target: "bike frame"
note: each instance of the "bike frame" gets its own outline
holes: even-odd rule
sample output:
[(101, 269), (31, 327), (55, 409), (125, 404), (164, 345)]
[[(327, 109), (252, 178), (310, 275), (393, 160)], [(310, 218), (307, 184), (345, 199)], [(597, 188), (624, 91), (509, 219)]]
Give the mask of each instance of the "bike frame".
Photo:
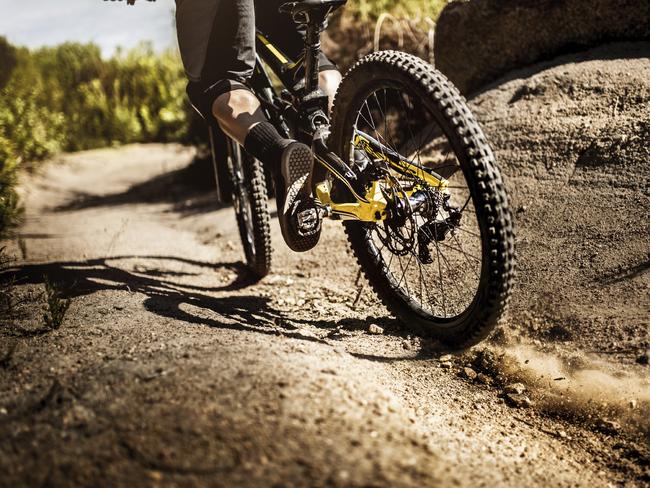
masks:
[[(381, 221), (388, 217), (388, 203), (385, 188), (389, 186), (387, 181), (380, 179), (367, 184), (337, 155), (329, 150), (326, 140), (329, 133), (330, 121), (327, 114), (328, 98), (318, 87), (318, 57), (320, 53), (320, 35), (324, 25), (324, 21), (306, 23), (305, 53), (300, 59), (293, 61), (270, 42), (259, 30), (256, 34), (257, 55), (255, 68), (250, 84), (261, 103), (262, 109), (266, 116), (285, 137), (293, 137), (310, 146), (315, 160), (326, 170), (323, 174), (329, 173), (347, 187), (356, 201), (339, 203), (333, 201), (331, 195), (331, 181), (326, 177), (321, 181), (316, 181), (313, 188), (314, 194), (325, 209), (325, 216), (336, 219), (348, 219), (372, 222)], [(418, 177), (427, 185), (448, 193), (448, 181), (433, 171), (409, 161), (371, 136), (356, 129), (351, 142), (353, 147), (364, 152), (375, 161), (380, 160), (402, 175)], [(283, 85), (279, 94), (273, 84), (264, 64), (270, 68)], [(416, 189), (405, 192), (409, 199)], [(295, 79), (302, 70), (303, 75)]]

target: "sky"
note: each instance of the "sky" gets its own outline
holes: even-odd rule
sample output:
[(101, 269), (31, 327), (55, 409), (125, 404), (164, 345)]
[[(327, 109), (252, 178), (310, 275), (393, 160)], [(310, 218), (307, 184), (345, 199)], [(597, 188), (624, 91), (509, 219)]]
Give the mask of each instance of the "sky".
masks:
[(144, 0), (137, 0), (135, 6), (127, 6), (126, 1), (80, 0), (0, 0), (0, 36), (5, 36), (12, 44), (33, 47), (58, 44), (67, 41), (94, 42), (101, 47), (103, 55), (110, 57), (118, 46), (129, 48), (142, 40), (152, 40), (156, 50), (162, 50), (176, 45), (173, 23), (174, 0), (158, 0), (151, 2)]

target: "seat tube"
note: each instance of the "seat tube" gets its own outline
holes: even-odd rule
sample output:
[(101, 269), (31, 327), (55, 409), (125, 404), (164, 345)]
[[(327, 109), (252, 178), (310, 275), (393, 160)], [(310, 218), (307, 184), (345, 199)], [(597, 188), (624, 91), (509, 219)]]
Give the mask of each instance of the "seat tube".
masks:
[(319, 25), (313, 22), (309, 22), (306, 27), (305, 46), (305, 93), (308, 94), (319, 88), (319, 59), (318, 55), (320, 52), (320, 34), (321, 30)]

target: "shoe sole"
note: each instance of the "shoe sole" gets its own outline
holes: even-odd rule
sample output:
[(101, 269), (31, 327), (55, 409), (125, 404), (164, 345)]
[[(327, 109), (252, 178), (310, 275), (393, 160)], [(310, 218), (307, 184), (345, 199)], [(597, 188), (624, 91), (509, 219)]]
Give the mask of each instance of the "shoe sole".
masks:
[(283, 208), (278, 210), (278, 217), (280, 221), (282, 234), (288, 246), (296, 252), (304, 252), (311, 249), (318, 243), (320, 236), (320, 230), (313, 235), (302, 236), (292, 229), (289, 212), (293, 204), (299, 196), (309, 197), (311, 183), (310, 179), (313, 156), (308, 146), (300, 143), (293, 143), (284, 150), (281, 163), (281, 171), (285, 184), (285, 195)]

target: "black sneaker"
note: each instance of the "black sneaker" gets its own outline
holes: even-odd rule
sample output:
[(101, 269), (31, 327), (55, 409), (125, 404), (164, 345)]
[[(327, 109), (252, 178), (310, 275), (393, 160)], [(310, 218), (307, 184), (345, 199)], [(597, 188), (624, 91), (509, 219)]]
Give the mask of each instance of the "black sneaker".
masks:
[(321, 219), (311, 194), (311, 174), (313, 158), (310, 148), (306, 145), (295, 141), (287, 145), (282, 153), (279, 170), (276, 174), (276, 199), (279, 221), (283, 237), (286, 243), (293, 251), (302, 252), (310, 250), (318, 243), (321, 232)]

